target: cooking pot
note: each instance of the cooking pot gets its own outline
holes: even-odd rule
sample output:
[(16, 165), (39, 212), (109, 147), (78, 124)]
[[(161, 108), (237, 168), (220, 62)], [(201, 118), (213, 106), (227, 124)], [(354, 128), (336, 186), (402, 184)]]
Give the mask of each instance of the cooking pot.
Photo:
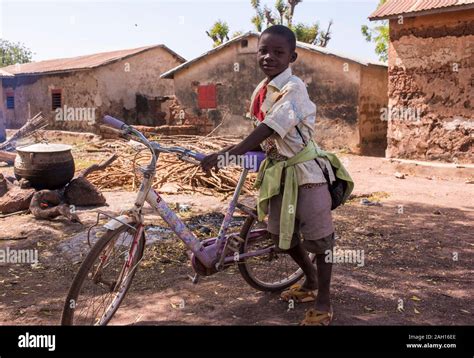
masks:
[(75, 170), (74, 161), (71, 151), (71, 146), (63, 144), (38, 143), (22, 147), (18, 147), (14, 165), (14, 174), (18, 180), (22, 178), (26, 179), (30, 182), (32, 187), (39, 190), (44, 189), (56, 189), (64, 187), (73, 178)]

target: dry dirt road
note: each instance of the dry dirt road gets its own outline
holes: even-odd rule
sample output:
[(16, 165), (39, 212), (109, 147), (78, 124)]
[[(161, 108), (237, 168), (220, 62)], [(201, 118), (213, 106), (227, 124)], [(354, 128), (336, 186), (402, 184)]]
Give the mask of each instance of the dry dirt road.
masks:
[[(334, 325), (396, 325), (415, 324), (444, 325), (473, 324), (474, 202), (474, 187), (455, 173), (441, 177), (434, 175), (409, 175), (404, 179), (394, 178), (395, 164), (382, 159), (347, 155), (345, 161), (356, 183), (355, 194), (382, 202), (382, 206), (364, 206), (358, 197), (334, 212), (339, 249), (364, 250), (364, 265), (360, 267), (355, 263), (336, 263), (333, 270), (332, 296), (335, 313)], [(111, 323), (119, 325), (185, 325), (189, 324), (218, 325), (250, 324), (267, 325), (297, 325), (310, 304), (299, 304), (292, 310), (275, 294), (258, 292), (246, 284), (235, 268), (203, 279), (196, 286), (187, 278), (192, 272), (181, 245), (156, 242), (146, 248), (144, 263), (137, 273), (131, 290)], [(0, 219), (0, 249), (13, 248), (38, 249), (40, 265), (0, 264), (0, 324), (24, 325), (35, 324), (58, 324), (67, 289), (78, 267), (77, 252), (82, 244), (76, 235), (84, 229), (80, 224), (71, 224), (60, 219), (50, 222), (37, 221), (30, 214)], [(199, 195), (191, 196), (164, 196), (167, 200), (191, 205), (191, 211), (182, 215), (188, 220), (207, 213), (222, 213), (226, 204), (217, 198)], [(128, 192), (107, 192), (106, 196), (109, 204), (104, 210), (114, 212), (132, 203), (135, 194)], [(89, 209), (80, 210), (81, 219), (87, 224), (93, 224), (95, 214)], [(157, 218), (149, 215), (148, 224)]]

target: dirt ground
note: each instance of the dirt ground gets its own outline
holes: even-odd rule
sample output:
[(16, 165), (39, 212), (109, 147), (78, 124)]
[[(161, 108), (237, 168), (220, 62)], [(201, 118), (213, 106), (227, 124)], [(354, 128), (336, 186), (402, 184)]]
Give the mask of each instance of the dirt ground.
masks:
[[(355, 199), (333, 212), (336, 228), (338, 249), (364, 250), (365, 264), (361, 267), (354, 263), (336, 263), (333, 268), (332, 297), (335, 314), (334, 325), (450, 325), (473, 324), (474, 202), (474, 185), (466, 183), (466, 178), (447, 170), (442, 176), (411, 173), (402, 180), (394, 177), (398, 164), (379, 158), (344, 155), (345, 162), (356, 183)], [(214, 325), (296, 325), (301, 319), (311, 303), (297, 304), (293, 310), (274, 293), (259, 292), (247, 285), (235, 267), (203, 279), (194, 285), (188, 277), (192, 271), (182, 244), (156, 241), (147, 246), (144, 261), (124, 302), (111, 323), (117, 325), (184, 325), (191, 324)], [(37, 249), (39, 253), (39, 265), (0, 264), (0, 325), (58, 324), (67, 290), (79, 266), (78, 251), (84, 248), (83, 226), (60, 219), (48, 222), (35, 220), (30, 214), (0, 218), (0, 248)], [(191, 211), (181, 214), (187, 221), (211, 212), (222, 215), (226, 203), (217, 198), (201, 195), (164, 195), (169, 203), (191, 204)], [(135, 196), (134, 192), (105, 192), (109, 206), (100, 209), (113, 213), (131, 205)], [(80, 208), (79, 215), (87, 227), (93, 224), (96, 218), (92, 208)], [(381, 206), (365, 206), (359, 201), (363, 198), (381, 202)], [(156, 223), (157, 217), (149, 214), (147, 224)], [(11, 168), (0, 168), (0, 172), (8, 173)], [(246, 201), (250, 202), (254, 199), (247, 196)]]

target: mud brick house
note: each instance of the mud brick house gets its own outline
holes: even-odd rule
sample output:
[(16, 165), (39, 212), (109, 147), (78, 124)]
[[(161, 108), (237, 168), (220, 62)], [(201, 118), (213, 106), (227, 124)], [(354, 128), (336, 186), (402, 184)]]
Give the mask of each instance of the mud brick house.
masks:
[[(473, 162), (474, 118), (473, 114), (474, 58), (474, 0), (404, 1), (390, 0), (369, 16), (370, 20), (389, 20), (389, 75), (389, 109), (396, 114), (388, 120), (388, 141), (387, 156), (392, 157), (467, 162)], [(416, 115), (402, 115), (407, 113)]]
[[(318, 105), (316, 139), (326, 148), (347, 147), (354, 151), (370, 155), (384, 155), (386, 146), (386, 122), (380, 121), (380, 110), (387, 106), (387, 67), (379, 63), (372, 63), (330, 51), (324, 48), (303, 43), (297, 43), (298, 60), (292, 66), (292, 70), (307, 84), (310, 97)], [(174, 80), (175, 95), (186, 111), (198, 116), (207, 116), (216, 126), (220, 125), (218, 131), (230, 134), (248, 133), (251, 129), (251, 124), (244, 117), (249, 107), (250, 96), (254, 88), (264, 77), (256, 62), (258, 34), (250, 32), (233, 39), (207, 52), (164, 73), (161, 78)]]
[(24, 124), (26, 120), (41, 111), (51, 122), (50, 128), (67, 130), (96, 131), (100, 120), (105, 113), (119, 117), (131, 124), (156, 125), (166, 124), (167, 108), (161, 106), (168, 98), (164, 95), (174, 92), (173, 81), (159, 78), (160, 74), (184, 62), (183, 58), (164, 45), (155, 45), (146, 47), (87, 55), (73, 58), (57, 59), (4, 67), (0, 73), (1, 93), (0, 123), (3, 116), (7, 128), (18, 128)]

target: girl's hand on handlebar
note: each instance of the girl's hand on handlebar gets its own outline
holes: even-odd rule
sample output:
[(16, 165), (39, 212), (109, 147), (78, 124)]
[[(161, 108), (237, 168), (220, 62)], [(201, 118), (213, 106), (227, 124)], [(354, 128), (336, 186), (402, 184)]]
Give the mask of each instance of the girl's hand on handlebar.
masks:
[(202, 169), (207, 173), (213, 168), (218, 172), (219, 169), (217, 165), (218, 163), (218, 156), (221, 154), (217, 153), (213, 153), (213, 154), (208, 155), (202, 160), (200, 164)]

